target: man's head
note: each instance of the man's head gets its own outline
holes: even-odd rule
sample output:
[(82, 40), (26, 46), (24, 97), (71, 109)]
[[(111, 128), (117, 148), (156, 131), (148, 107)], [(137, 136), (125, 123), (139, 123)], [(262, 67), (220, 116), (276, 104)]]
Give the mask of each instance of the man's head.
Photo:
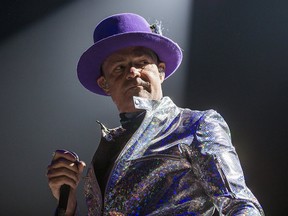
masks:
[(165, 76), (165, 63), (159, 61), (158, 56), (150, 49), (143, 47), (128, 47), (115, 52), (108, 57), (102, 64), (102, 75), (97, 80), (98, 85), (108, 96), (109, 94), (120, 112), (131, 112), (135, 111), (133, 103), (133, 96), (137, 96), (155, 100), (160, 100), (162, 97), (162, 91), (161, 84), (164, 80)]
[[(160, 83), (174, 73), (179, 66), (182, 60), (182, 52), (179, 46), (169, 38), (162, 36), (159, 32), (155, 31), (155, 24), (152, 29), (148, 22), (142, 17), (138, 15), (130, 13), (123, 13), (110, 16), (100, 22), (96, 27), (94, 34), (94, 43), (80, 58), (77, 69), (79, 79), (83, 86), (94, 93), (102, 95), (110, 95), (115, 102), (114, 91), (117, 87), (111, 85), (109, 70), (111, 70), (108, 63), (116, 56), (123, 56), (122, 52), (127, 53), (127, 50), (135, 48), (136, 53), (145, 53), (145, 56), (157, 56), (151, 58), (154, 60), (144, 68), (142, 69), (143, 79), (147, 70), (155, 69), (160, 70), (165, 69), (165, 75), (162, 73), (159, 74)], [(159, 97), (154, 96), (154, 90), (148, 91), (151, 87), (144, 89), (151, 99), (158, 99)], [(136, 60), (132, 60), (134, 57), (130, 54), (125, 56), (129, 59), (128, 63), (132, 65), (131, 68), (133, 68), (133, 64), (137, 63)], [(108, 92), (103, 85), (105, 81), (109, 88)], [(140, 91), (138, 96), (145, 96), (144, 91)], [(134, 67), (138, 72), (141, 69)], [(162, 91), (158, 94), (162, 96)], [(138, 51), (136, 52), (136, 46)]]

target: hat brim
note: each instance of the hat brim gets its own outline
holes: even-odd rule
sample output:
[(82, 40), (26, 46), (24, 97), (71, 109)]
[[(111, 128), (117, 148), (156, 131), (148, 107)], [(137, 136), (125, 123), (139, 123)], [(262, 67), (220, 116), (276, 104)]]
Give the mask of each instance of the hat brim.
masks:
[(178, 68), (182, 60), (182, 52), (180, 47), (174, 42), (168, 38), (157, 34), (144, 32), (131, 32), (108, 37), (99, 41), (90, 47), (80, 58), (77, 68), (78, 77), (82, 85), (86, 88), (94, 93), (102, 95), (107, 95), (98, 85), (96, 81), (101, 75), (101, 65), (106, 58), (114, 52), (127, 47), (136, 46), (142, 46), (150, 49), (154, 51), (158, 56), (160, 60), (166, 64), (165, 73), (165, 79), (172, 75)]

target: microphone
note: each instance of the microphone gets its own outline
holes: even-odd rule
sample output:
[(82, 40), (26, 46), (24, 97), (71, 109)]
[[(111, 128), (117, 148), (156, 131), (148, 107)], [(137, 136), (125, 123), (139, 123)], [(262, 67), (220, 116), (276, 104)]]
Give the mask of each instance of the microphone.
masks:
[(56, 215), (59, 216), (64, 216), (66, 212), (69, 196), (70, 190), (70, 186), (66, 184), (63, 184), (60, 188), (60, 195), (58, 204), (57, 211)]

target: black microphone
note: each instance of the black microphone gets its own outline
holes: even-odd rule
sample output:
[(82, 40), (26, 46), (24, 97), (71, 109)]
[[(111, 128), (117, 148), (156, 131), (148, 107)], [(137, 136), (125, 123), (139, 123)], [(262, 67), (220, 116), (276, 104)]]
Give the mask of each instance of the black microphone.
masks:
[(66, 184), (63, 184), (60, 188), (60, 195), (57, 209), (56, 214), (56, 216), (64, 216), (66, 212), (69, 196), (70, 190), (70, 186)]

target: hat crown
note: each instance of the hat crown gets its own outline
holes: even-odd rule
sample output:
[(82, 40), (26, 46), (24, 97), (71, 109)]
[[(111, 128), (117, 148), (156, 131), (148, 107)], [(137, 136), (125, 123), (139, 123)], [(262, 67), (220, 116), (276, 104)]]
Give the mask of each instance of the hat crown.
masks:
[(128, 13), (124, 13), (120, 14), (117, 14), (109, 17), (103, 20), (96, 26), (93, 37), (94, 39), (94, 43), (111, 36), (125, 33), (136, 32), (144, 32), (151, 33), (151, 31), (149, 23), (142, 17), (136, 14)]

